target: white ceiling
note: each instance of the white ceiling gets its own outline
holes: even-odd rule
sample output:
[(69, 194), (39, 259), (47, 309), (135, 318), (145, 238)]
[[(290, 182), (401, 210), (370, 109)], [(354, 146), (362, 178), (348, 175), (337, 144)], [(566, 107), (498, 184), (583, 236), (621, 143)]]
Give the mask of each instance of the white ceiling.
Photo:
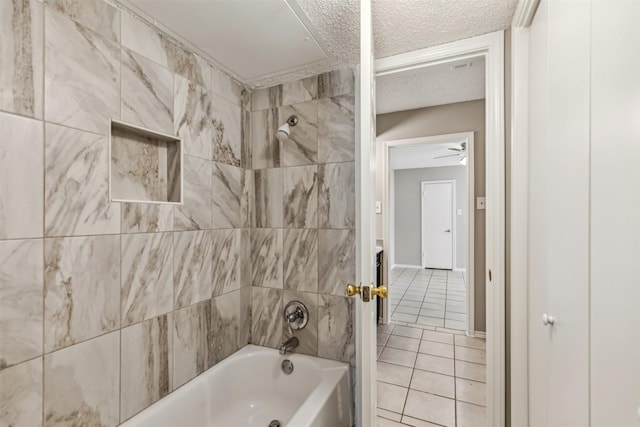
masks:
[(481, 99), (485, 99), (485, 63), (484, 58), (475, 58), (427, 67), (425, 68), (390, 74), (376, 77), (376, 114), (382, 114), (413, 109)]
[(395, 170), (402, 169), (410, 169), (432, 167), (455, 166), (462, 166), (459, 162), (460, 157), (450, 157), (435, 159), (435, 157), (456, 154), (456, 152), (448, 149), (450, 147), (460, 148), (460, 142), (447, 142), (445, 143), (425, 143), (417, 145), (404, 147), (394, 147), (390, 149), (390, 167)]
[[(267, 86), (359, 63), (359, 0), (115, 0), (131, 7), (151, 21), (156, 21), (161, 29), (196, 47), (199, 52), (235, 76), (244, 84), (252, 87)], [(373, 19), (375, 43), (375, 56), (380, 58), (508, 28), (518, 0), (373, 0)]]

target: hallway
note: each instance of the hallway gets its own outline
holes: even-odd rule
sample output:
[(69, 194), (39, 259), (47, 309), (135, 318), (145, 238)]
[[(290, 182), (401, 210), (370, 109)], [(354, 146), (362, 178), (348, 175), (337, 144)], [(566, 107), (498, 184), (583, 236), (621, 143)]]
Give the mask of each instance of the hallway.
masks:
[(378, 402), (377, 427), (412, 426), (433, 426), (466, 427), (484, 426), (486, 422), (486, 345), (484, 339), (468, 337), (464, 334), (466, 323), (466, 310), (464, 278), (463, 273), (409, 268), (397, 268), (391, 271), (390, 300), (391, 324), (378, 326), (378, 360), (377, 364), (378, 380)]

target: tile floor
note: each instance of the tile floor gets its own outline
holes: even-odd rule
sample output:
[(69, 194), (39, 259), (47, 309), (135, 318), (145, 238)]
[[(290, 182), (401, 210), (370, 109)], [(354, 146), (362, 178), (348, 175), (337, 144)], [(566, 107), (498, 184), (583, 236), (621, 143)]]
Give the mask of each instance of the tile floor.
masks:
[(409, 268), (396, 268), (391, 271), (389, 290), (389, 307), (391, 314), (391, 320), (402, 322), (460, 330), (466, 330), (467, 315), (465, 279), (463, 272)]
[(464, 336), (465, 319), (459, 320), (466, 315), (464, 309), (464, 279), (460, 273), (412, 269), (399, 269), (392, 272), (391, 285), (396, 284), (397, 293), (391, 293), (390, 298), (393, 307), (391, 324), (378, 326), (378, 427), (413, 426), (484, 427), (486, 423), (486, 348), (484, 339)]

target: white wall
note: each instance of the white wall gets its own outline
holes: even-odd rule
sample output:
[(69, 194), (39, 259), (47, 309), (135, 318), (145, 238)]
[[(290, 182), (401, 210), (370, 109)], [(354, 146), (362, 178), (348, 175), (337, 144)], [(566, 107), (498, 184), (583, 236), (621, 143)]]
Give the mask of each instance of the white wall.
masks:
[(440, 167), (394, 170), (395, 178), (394, 190), (395, 202), (394, 210), (395, 248), (395, 264), (421, 265), (421, 182), (425, 181), (446, 180), (454, 180), (456, 184), (456, 192), (455, 209), (462, 209), (462, 215), (456, 215), (456, 269), (466, 269), (467, 243), (466, 237), (467, 205), (467, 183), (465, 166), (451, 166), (449, 167)]

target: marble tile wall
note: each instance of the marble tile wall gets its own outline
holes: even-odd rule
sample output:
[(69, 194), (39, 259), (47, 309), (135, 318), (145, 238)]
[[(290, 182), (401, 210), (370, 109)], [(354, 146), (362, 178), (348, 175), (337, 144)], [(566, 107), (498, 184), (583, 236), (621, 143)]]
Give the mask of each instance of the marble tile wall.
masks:
[[(103, 0), (2, 0), (0, 10), (0, 426), (116, 426), (247, 344), (251, 336), (251, 230), (255, 182), (252, 165), (250, 101), (239, 83), (135, 17)], [(184, 202), (183, 206), (111, 202), (109, 198), (109, 118), (184, 138)], [(129, 155), (130, 169), (146, 173), (154, 183), (162, 182), (153, 158), (141, 153)], [(284, 276), (281, 268), (276, 273), (278, 288), (272, 299), (278, 303)], [(276, 244), (282, 257), (282, 229)], [(294, 192), (299, 204), (305, 203), (300, 191)], [(265, 317), (273, 308), (266, 306)]]
[[(299, 351), (306, 354), (354, 363), (355, 349), (353, 300), (344, 296), (345, 284), (355, 280), (355, 163), (354, 74), (352, 69), (344, 69), (252, 92), (251, 113), (251, 143), (254, 174), (251, 249), (253, 285), (251, 343), (275, 347), (292, 334), (282, 321), (282, 310), (289, 301), (301, 300), (310, 311), (310, 323), (302, 330), (293, 332), (300, 340)], [(293, 113), (299, 120), (287, 142), (280, 142), (275, 137), (275, 130)]]

